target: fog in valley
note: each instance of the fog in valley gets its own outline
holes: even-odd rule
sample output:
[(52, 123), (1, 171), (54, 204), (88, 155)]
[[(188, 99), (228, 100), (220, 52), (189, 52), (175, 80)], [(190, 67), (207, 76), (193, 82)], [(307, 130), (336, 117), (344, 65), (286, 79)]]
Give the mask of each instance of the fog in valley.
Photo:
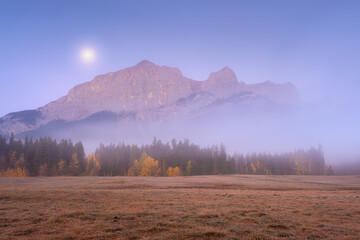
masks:
[[(179, 140), (188, 139), (193, 143), (202, 146), (208, 146), (224, 144), (229, 154), (240, 153), (244, 154), (256, 152), (279, 153), (291, 151), (298, 149), (307, 149), (321, 145), (327, 162), (334, 165), (341, 163), (358, 163), (360, 158), (359, 138), (360, 134), (360, 109), (356, 104), (338, 105), (330, 103), (301, 103), (295, 106), (274, 106), (270, 105), (246, 107), (230, 105), (203, 114), (190, 119), (171, 119), (164, 121), (123, 120), (109, 118), (105, 122), (102, 118), (91, 121), (79, 121), (76, 125), (72, 123), (61, 128), (55, 127), (46, 130), (46, 134), (59, 140), (64, 138), (83, 142), (87, 153), (94, 152), (100, 143), (107, 144), (116, 144), (120, 143), (141, 145), (152, 143), (154, 137), (166, 144), (173, 139)], [(41, 136), (41, 132), (36, 132), (35, 137)]]

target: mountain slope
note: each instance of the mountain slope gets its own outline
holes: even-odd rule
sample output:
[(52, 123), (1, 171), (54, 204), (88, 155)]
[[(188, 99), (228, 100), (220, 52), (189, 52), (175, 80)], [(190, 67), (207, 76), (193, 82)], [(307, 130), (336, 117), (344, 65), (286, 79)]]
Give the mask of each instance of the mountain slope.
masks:
[(16, 134), (35, 130), (41, 127), (41, 132), (46, 136), (45, 125), (57, 123), (64, 121), (69, 123), (87, 119), (97, 113), (106, 112), (114, 113), (116, 115), (123, 113), (131, 113), (131, 118), (127, 118), (123, 121), (151, 121), (158, 122), (183, 119), (192, 119), (217, 110), (225, 106), (266, 106), (270, 104), (281, 105), (292, 105), (300, 102), (297, 90), (291, 83), (279, 84), (268, 82), (256, 84), (248, 84), (238, 81), (235, 74), (230, 68), (226, 67), (217, 72), (211, 73), (206, 81), (197, 81), (184, 77), (179, 69), (165, 66), (159, 66), (145, 60), (132, 67), (98, 76), (91, 81), (80, 84), (69, 90), (68, 95), (37, 109), (8, 114), (0, 119), (0, 131), (8, 134), (12, 132)]

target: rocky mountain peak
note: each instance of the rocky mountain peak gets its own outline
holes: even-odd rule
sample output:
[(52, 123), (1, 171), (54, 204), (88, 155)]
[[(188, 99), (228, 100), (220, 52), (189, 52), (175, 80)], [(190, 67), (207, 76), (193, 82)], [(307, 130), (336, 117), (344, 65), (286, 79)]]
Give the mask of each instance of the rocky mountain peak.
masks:
[(135, 67), (152, 66), (157, 66), (157, 65), (148, 60), (144, 60), (140, 61), (137, 65), (136, 63)]
[(208, 82), (214, 82), (219, 84), (232, 85), (237, 85), (238, 83), (236, 76), (232, 69), (228, 68), (230, 67), (225, 67), (220, 70), (220, 71), (212, 73), (209, 75)]
[(211, 73), (206, 81), (204, 81), (202, 90), (207, 91), (220, 96), (227, 95), (231, 94), (232, 92), (237, 91), (240, 86), (235, 74), (229, 67), (224, 67), (224, 68), (217, 72)]

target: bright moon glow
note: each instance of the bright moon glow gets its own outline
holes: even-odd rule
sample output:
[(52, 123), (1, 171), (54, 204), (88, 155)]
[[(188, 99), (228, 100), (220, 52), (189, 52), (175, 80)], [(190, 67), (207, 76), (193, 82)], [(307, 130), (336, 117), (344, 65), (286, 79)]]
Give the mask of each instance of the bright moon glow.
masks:
[(86, 63), (90, 63), (94, 61), (95, 59), (95, 54), (94, 50), (89, 48), (86, 48), (81, 51), (81, 57), (82, 61)]

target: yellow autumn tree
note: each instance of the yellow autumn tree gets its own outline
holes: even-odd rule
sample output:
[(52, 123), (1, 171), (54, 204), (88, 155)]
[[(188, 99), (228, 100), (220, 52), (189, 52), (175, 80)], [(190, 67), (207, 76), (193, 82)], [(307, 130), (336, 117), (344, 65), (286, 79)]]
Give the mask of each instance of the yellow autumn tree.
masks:
[(188, 176), (192, 175), (191, 174), (192, 163), (190, 159), (187, 163), (186, 168), (186, 175)]
[(72, 161), (70, 162), (69, 169), (72, 175), (78, 175), (79, 173), (80, 164), (78, 158), (77, 153), (73, 153), (75, 154), (72, 154)]
[(294, 162), (295, 167), (294, 165), (295, 174), (298, 175), (304, 175), (305, 171), (305, 166), (304, 159), (302, 157), (298, 156), (296, 156)]
[(89, 176), (96, 176), (99, 172), (101, 168), (100, 164), (98, 160), (94, 154), (89, 154), (85, 160), (86, 162), (86, 174)]
[(252, 172), (252, 173), (256, 173), (256, 167), (253, 162), (250, 164), (250, 165)]
[(140, 160), (135, 160), (128, 170), (128, 176), (158, 176), (160, 172), (160, 170), (159, 161), (154, 159), (146, 154), (144, 151), (139, 159)]
[(169, 167), (167, 171), (167, 175), (170, 177), (175, 177), (183, 175), (181, 173), (181, 171), (179, 167), (174, 167), (176, 168)]
[[(28, 173), (24, 166), (25, 164), (24, 154), (21, 154), (19, 158), (20, 159), (16, 159), (16, 151), (12, 151), (10, 154), (10, 162), (13, 167), (6, 169), (6, 171), (2, 172), (0, 172), (0, 177), (24, 177), (28, 176)], [(3, 157), (0, 159), (5, 161), (5, 158)]]
[(15, 168), (24, 168), (25, 162), (24, 154), (22, 153), (17, 161), (16, 160)]
[(142, 168), (140, 162), (137, 160), (135, 160), (132, 166), (129, 168), (128, 172), (128, 176), (139, 176), (141, 174), (141, 170)]
[(173, 176), (173, 168), (171, 167), (169, 167), (166, 172), (168, 176), (171, 176), (169, 177)]
[(160, 172), (159, 161), (154, 159), (149, 156), (145, 159), (145, 160), (141, 162), (141, 169), (140, 176), (158, 176)]
[(148, 156), (146, 152), (143, 152), (140, 158), (138, 159), (140, 160), (135, 160), (133, 164), (130, 167), (128, 171), (128, 176), (140, 176), (142, 167), (141, 164)]
[(65, 175), (67, 171), (67, 165), (65, 161), (64, 160), (60, 160), (59, 164), (58, 162), (59, 174), (61, 175)]
[(25, 170), (21, 168), (9, 168), (5, 171), (6, 172), (0, 173), (0, 177), (23, 177), (27, 176), (27, 174)]

